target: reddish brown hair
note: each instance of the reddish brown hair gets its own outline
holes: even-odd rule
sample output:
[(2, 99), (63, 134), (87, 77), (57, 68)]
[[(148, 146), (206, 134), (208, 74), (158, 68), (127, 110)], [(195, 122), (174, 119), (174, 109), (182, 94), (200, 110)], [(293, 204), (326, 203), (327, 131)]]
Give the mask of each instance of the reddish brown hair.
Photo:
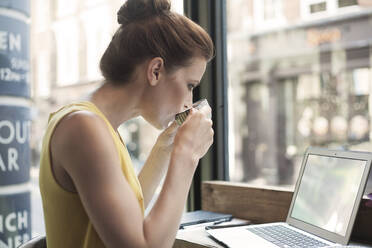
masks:
[(191, 58), (198, 56), (204, 58), (208, 61), (212, 60), (214, 50), (212, 40), (206, 31), (197, 24), (186, 17), (170, 11), (170, 2), (167, 0), (127, 0), (118, 12), (118, 21), (121, 25), (114, 35), (109, 45), (103, 55), (100, 62), (100, 68), (102, 73), (106, 80), (115, 83), (124, 83), (129, 81), (136, 66), (145, 60), (160, 56), (164, 61), (164, 65), (167, 73), (178, 67), (187, 65)]

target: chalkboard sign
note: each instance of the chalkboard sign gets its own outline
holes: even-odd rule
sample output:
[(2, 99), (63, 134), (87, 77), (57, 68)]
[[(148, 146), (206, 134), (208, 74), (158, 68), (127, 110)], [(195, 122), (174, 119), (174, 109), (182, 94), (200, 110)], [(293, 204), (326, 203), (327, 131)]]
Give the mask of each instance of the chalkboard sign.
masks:
[(10, 194), (0, 195), (0, 248), (15, 248), (27, 241), (31, 238), (31, 223), (30, 200), (30, 192), (23, 192), (25, 193)]
[(6, 185), (22, 183), (28, 181), (30, 177), (29, 173), (30, 165), (30, 150), (29, 146), (30, 124), (30, 108), (25, 107), (6, 105), (0, 105), (0, 185)]
[(30, 68), (29, 53), (29, 24), (26, 23), (26, 20), (23, 20), (2, 14), (0, 17), (0, 94), (3, 95), (30, 97), (30, 92), (29, 88), (30, 82), (30, 76), (29, 72)]

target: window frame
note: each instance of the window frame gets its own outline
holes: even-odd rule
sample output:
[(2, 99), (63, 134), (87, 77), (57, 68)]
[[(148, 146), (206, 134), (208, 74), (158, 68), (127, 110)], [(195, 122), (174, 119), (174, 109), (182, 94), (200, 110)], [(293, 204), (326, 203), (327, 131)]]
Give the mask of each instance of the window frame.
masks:
[(228, 147), (228, 95), (226, 38), (226, 0), (207, 0), (203, 1), (193, 0), (184, 0), (184, 14), (195, 22), (202, 26), (210, 35), (215, 45), (215, 56), (209, 64), (199, 87), (194, 90), (194, 101), (204, 98), (207, 99), (212, 109), (212, 114), (213, 128), (215, 133), (214, 142), (209, 151), (200, 161), (194, 176), (187, 203), (187, 208), (189, 211), (201, 209), (201, 182), (207, 180), (229, 180), (229, 162), (228, 158), (229, 154)]

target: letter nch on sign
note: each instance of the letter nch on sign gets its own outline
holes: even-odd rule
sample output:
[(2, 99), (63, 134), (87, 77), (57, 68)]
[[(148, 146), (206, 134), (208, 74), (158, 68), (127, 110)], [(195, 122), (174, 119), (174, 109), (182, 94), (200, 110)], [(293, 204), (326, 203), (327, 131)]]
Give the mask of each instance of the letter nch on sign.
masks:
[(28, 228), (28, 213), (25, 209), (24, 211), (14, 212), (12, 212), (4, 216), (0, 214), (0, 233), (4, 233), (5, 229), (6, 230), (10, 232), (17, 232)]
[(10, 237), (8, 237), (6, 241), (8, 243), (4, 243), (0, 238), (0, 248), (16, 248), (20, 246), (22, 244), (30, 240), (30, 238), (29, 234), (25, 233), (21, 235), (17, 235)]
[(25, 209), (24, 211), (12, 212), (6, 215), (7, 216), (0, 215), (0, 234), (7, 232), (17, 234), (12, 236), (8, 236), (6, 241), (4, 240), (0, 240), (0, 248), (16, 248), (23, 243), (29, 240), (30, 238), (29, 234), (24, 232), (29, 228), (28, 217), (28, 213)]

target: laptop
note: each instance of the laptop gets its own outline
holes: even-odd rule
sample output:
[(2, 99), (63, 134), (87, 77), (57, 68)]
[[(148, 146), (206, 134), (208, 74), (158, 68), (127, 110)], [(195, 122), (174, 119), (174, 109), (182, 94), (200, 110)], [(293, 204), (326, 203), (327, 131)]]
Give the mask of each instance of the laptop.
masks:
[(347, 245), (349, 241), (355, 219), (367, 181), (371, 165), (372, 153), (349, 151), (339, 151), (310, 147), (305, 153), (289, 211), (285, 222), (271, 223), (238, 227), (206, 230), (213, 238), (231, 248), (256, 247), (323, 247)]

